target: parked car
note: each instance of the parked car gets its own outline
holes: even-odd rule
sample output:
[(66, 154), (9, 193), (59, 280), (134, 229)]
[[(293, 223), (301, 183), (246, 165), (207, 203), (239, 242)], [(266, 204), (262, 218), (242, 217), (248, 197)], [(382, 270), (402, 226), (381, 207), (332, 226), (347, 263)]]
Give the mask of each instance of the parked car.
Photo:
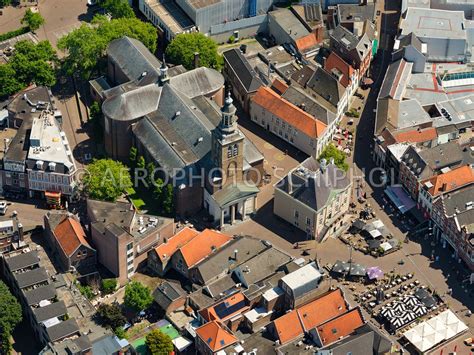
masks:
[(0, 201), (0, 215), (5, 215), (7, 211), (8, 207), (8, 205), (6, 201)]

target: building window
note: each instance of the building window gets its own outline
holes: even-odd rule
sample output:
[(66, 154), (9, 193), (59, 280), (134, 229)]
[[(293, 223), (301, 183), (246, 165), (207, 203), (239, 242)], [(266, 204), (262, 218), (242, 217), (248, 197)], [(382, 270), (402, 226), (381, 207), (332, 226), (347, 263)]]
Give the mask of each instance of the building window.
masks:
[(308, 217), (306, 217), (306, 224), (309, 225), (311, 224), (311, 219)]
[(133, 243), (129, 243), (128, 245), (127, 243), (127, 251), (131, 250), (132, 248), (133, 250)]
[(294, 217), (297, 218), (299, 217), (299, 211), (298, 210), (294, 210)]
[(129, 266), (133, 264), (133, 259), (129, 261), (127, 263), (128, 267)]
[(238, 145), (236, 144), (234, 144), (233, 149), (233, 156), (237, 156), (238, 154)]
[(232, 146), (228, 146), (227, 151), (227, 158), (231, 158), (232, 157), (233, 149), (232, 151)]

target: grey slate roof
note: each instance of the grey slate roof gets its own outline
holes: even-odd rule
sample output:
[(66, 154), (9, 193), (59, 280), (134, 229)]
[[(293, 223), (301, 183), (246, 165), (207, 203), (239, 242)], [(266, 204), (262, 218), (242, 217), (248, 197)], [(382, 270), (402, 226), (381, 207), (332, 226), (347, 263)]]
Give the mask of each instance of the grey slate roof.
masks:
[(33, 312), (38, 322), (42, 322), (55, 317), (59, 317), (64, 315), (67, 313), (67, 309), (63, 301), (60, 301), (53, 303), (43, 307), (39, 307), (33, 310)]
[(51, 342), (56, 342), (54, 341), (60, 340), (68, 336), (70, 336), (80, 331), (77, 323), (75, 319), (72, 318), (65, 321), (59, 323), (46, 329), (49, 338)]
[[(282, 96), (286, 100), (303, 109), (308, 113), (327, 125), (331, 124), (336, 118), (336, 115), (322, 106), (302, 89), (297, 87), (291, 84)], [(304, 104), (304, 107), (301, 105)]]
[(166, 310), (170, 304), (174, 301), (179, 299), (185, 297), (186, 293), (177, 282), (165, 281), (157, 287), (153, 293), (153, 297), (155, 301), (162, 309)]
[(307, 83), (307, 87), (311, 89), (326, 100), (336, 107), (341, 99), (345, 93), (345, 89), (333, 75), (324, 69), (320, 67), (318, 67), (313, 75)]
[(248, 286), (263, 280), (274, 274), (284, 265), (292, 260), (291, 256), (273, 247), (272, 247), (259, 254), (253, 258), (241, 264), (238, 268), (234, 270), (234, 274), (239, 271)]
[(246, 183), (238, 183), (236, 184), (232, 184), (228, 185), (222, 189), (219, 190), (213, 194), (213, 198), (220, 207), (223, 208), (227, 206), (237, 200), (241, 199), (255, 195), (259, 192), (259, 188), (255, 186), (251, 186), (250, 184)]
[(5, 260), (8, 265), (11, 272), (14, 272), (21, 269), (33, 266), (39, 263), (40, 260), (37, 251), (29, 251), (31, 252), (19, 254), (15, 256), (7, 258)]
[(108, 335), (107, 335), (93, 342), (92, 347), (92, 353), (95, 355), (105, 355), (114, 354), (121, 350), (122, 348), (118, 342), (116, 336)]
[(149, 74), (158, 78), (160, 65), (161, 65), (160, 61), (149, 51), (143, 43), (135, 39), (125, 36), (108, 43), (107, 51), (107, 55), (114, 60), (114, 61), (121, 69), (125, 73), (129, 80), (137, 80), (143, 72), (147, 72), (147, 77)]
[[(330, 36), (331, 41), (331, 45), (333, 48), (336, 41), (339, 45), (337, 45), (345, 50), (339, 52), (342, 57), (347, 60), (350, 65), (353, 59), (360, 63), (364, 58), (366, 53), (372, 49), (371, 41), (365, 33), (360, 39), (344, 27), (342, 25), (338, 25), (332, 32)], [(347, 57), (350, 52), (351, 58)]]
[[(452, 216), (456, 213), (460, 213), (466, 210), (466, 203), (474, 202), (474, 184), (470, 184), (470, 185), (460, 188), (453, 192), (449, 193), (449, 195), (444, 197), (443, 200), (446, 216)], [(463, 217), (460, 219), (464, 222)], [(469, 213), (467, 216), (469, 217)]]
[(29, 271), (18, 274), (14, 274), (17, 281), (19, 288), (21, 289), (32, 286), (36, 284), (48, 281), (49, 278), (44, 268), (40, 267)]
[[(132, 223), (135, 213), (130, 203), (122, 202), (119, 201), (114, 203), (89, 199), (87, 201), (87, 208), (90, 212), (88, 216), (92, 223), (96, 223), (97, 226), (102, 226), (101, 232), (104, 232), (105, 228), (106, 227), (113, 224), (122, 227), (128, 227)], [(120, 229), (122, 234), (124, 229)]]
[(310, 157), (303, 162), (300, 166), (291, 172), (276, 185), (275, 187), (289, 194), (294, 198), (316, 211), (318, 211), (326, 205), (333, 191), (342, 191), (349, 187), (351, 182), (346, 173), (333, 164), (328, 163), (324, 173), (319, 164), (314, 158)]
[[(199, 270), (199, 272), (205, 283), (226, 270), (232, 269), (241, 263), (253, 257), (264, 250), (268, 248), (262, 241), (254, 238), (246, 237), (237, 237), (227, 244), (216, 253), (215, 253), (194, 267)], [(235, 254), (235, 250), (237, 250), (237, 260), (234, 259)]]
[(170, 84), (190, 98), (215, 92), (224, 86), (224, 77), (218, 72), (216, 70), (204, 67), (199, 67), (199, 68), (189, 71), (170, 78)]
[(263, 85), (262, 81), (259, 79), (257, 74), (248, 61), (244, 56), (239, 49), (235, 48), (222, 53), (225, 60), (233, 71), (236, 77), (238, 77), (243, 86), (248, 93), (255, 92), (259, 87)]
[(28, 303), (28, 305), (35, 305), (39, 304), (40, 301), (44, 300), (48, 300), (52, 299), (57, 295), (55, 287), (52, 286), (54, 285), (49, 284), (48, 285), (42, 286), (41, 287), (24, 292), (24, 295)]
[(354, 355), (367, 355), (371, 354), (378, 355), (389, 353), (392, 345), (391, 341), (369, 323), (368, 323), (356, 329), (352, 335), (323, 349), (330, 350), (332, 355), (346, 355), (350, 353)]
[(402, 156), (402, 160), (417, 178), (427, 178), (433, 175), (434, 171), (439, 171), (445, 167), (459, 165), (463, 162), (464, 155), (462, 149), (456, 140), (448, 143), (443, 144), (427, 149), (417, 150), (414, 146), (409, 146)]

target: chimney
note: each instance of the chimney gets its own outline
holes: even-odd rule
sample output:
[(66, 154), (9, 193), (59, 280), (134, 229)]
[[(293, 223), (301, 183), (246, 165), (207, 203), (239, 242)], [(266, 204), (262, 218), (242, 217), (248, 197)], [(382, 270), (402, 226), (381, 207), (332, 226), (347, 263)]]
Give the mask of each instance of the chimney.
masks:
[(306, 107), (305, 103), (301, 103), (301, 109), (304, 111), (306, 111)]
[(198, 68), (200, 65), (200, 56), (199, 52), (195, 52), (194, 55), (194, 59), (193, 64), (194, 62), (194, 68)]
[(19, 241), (22, 241), (23, 239), (24, 232), (23, 229), (23, 225), (20, 223), (17, 224), (18, 232)]
[(238, 259), (238, 249), (235, 249), (234, 252), (234, 260), (237, 261)]
[(4, 152), (6, 152), (8, 148), (9, 143), (9, 139), (7, 138), (5, 138), (4, 141)]
[(448, 184), (447, 183), (443, 183), (442, 186), (442, 191), (447, 191), (447, 186)]

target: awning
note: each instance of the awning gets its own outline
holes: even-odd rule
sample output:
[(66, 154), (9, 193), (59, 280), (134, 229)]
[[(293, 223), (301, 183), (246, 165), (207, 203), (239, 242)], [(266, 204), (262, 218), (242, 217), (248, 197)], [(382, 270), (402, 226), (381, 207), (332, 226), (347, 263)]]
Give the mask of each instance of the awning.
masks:
[(381, 248), (382, 248), (384, 252), (385, 252), (392, 249), (393, 248), (391, 244), (387, 242), (385, 242), (381, 244), (380, 247)]
[(379, 230), (375, 229), (369, 232), (370, 236), (375, 239), (381, 237), (382, 235), (382, 234)]
[(394, 185), (386, 188), (385, 193), (395, 205), (400, 212), (404, 214), (416, 206), (416, 203), (412, 200), (404, 189), (401, 185)]
[(366, 269), (367, 277), (371, 280), (375, 279), (379, 279), (383, 278), (384, 274), (384, 272), (378, 267), (371, 267)]

